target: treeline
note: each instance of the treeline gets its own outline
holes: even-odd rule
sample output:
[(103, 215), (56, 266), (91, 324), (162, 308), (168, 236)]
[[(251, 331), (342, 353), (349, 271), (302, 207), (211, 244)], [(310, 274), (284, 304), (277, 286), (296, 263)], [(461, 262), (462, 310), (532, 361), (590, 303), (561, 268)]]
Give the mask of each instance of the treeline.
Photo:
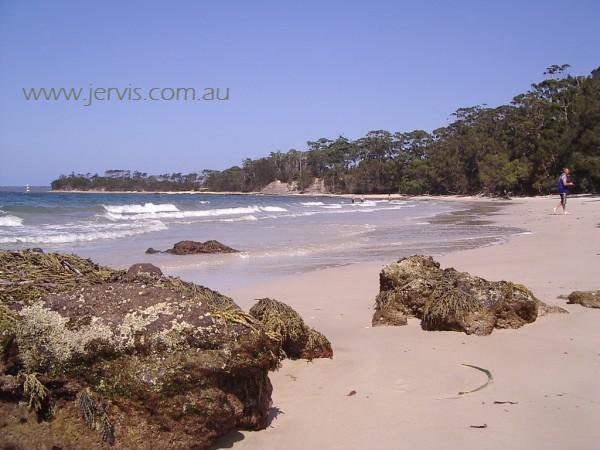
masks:
[(177, 173), (158, 175), (149, 175), (143, 172), (126, 170), (107, 170), (102, 177), (97, 174), (78, 174), (62, 175), (51, 183), (52, 190), (72, 190), (129, 191), (194, 191), (201, 190), (209, 171), (186, 174)]
[(430, 133), (422, 130), (392, 133), (384, 130), (372, 131), (360, 139), (350, 140), (342, 137), (332, 140), (324, 138), (309, 143), (306, 151), (275, 152), (264, 158), (244, 160), (242, 165), (208, 174), (205, 185), (210, 191), (258, 191), (272, 181), (296, 182), (300, 190), (304, 189), (316, 178), (322, 178), (330, 192), (351, 193), (464, 194), (485, 193), (493, 195), (511, 193), (516, 195), (549, 193), (555, 189), (558, 176), (563, 166), (570, 166), (577, 189), (582, 192), (600, 192), (600, 68), (585, 76), (567, 75), (568, 65), (553, 65), (546, 70), (544, 80), (532, 86), (528, 92), (516, 96), (510, 104), (493, 108), (478, 106), (458, 109), (451, 124)]
[(543, 194), (554, 191), (562, 167), (569, 166), (578, 192), (600, 192), (600, 67), (587, 76), (568, 75), (568, 65), (553, 65), (546, 70), (544, 80), (532, 86), (528, 92), (516, 96), (510, 104), (493, 108), (478, 106), (457, 109), (452, 124), (432, 131), (417, 130), (405, 132), (373, 131), (358, 139), (350, 140), (341, 136), (336, 139), (321, 138), (307, 143), (307, 149), (300, 151), (274, 152), (264, 158), (244, 160), (241, 166), (235, 166), (222, 171), (206, 171), (189, 175), (171, 174), (156, 176), (126, 171), (109, 171), (102, 177), (86, 174), (63, 176), (52, 183), (53, 189), (164, 190), (259, 191), (275, 180), (294, 184), (301, 191), (307, 189), (316, 178), (321, 179), (329, 191), (335, 193), (471, 194), (514, 195)]

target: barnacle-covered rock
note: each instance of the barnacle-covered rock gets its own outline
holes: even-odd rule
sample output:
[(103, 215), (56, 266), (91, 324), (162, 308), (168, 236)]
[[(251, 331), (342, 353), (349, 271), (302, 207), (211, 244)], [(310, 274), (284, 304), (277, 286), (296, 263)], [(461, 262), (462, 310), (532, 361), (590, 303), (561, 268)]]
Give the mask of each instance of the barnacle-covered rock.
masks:
[(493, 282), (451, 268), (443, 269), (433, 258), (418, 255), (401, 259), (384, 267), (380, 274), (380, 291), (376, 299), (375, 312), (373, 318), (373, 325), (406, 325), (408, 316), (421, 319), (421, 327), (426, 330), (447, 330), (462, 331), (468, 334), (488, 335), (496, 328), (518, 328), (537, 319), (540, 309), (549, 312), (553, 310), (538, 300), (525, 286), (505, 281)]
[[(235, 428), (258, 429), (266, 427), (271, 399), (271, 385), (267, 374), (279, 364), (280, 343), (254, 318), (240, 310), (231, 299), (207, 288), (162, 275), (158, 269), (149, 265), (138, 265), (126, 272), (112, 270), (74, 256), (20, 252), (0, 252), (0, 289), (3, 324), (3, 341), (0, 375), (0, 416), (6, 417), (0, 444), (14, 448), (99, 448), (113, 444), (121, 448), (207, 448), (219, 436)], [(47, 420), (42, 425), (32, 415)]]
[(282, 349), (287, 357), (291, 359), (333, 358), (333, 352), (329, 340), (321, 333), (307, 326), (302, 318), (295, 310), (285, 303), (269, 298), (262, 298), (249, 310), (250, 314), (260, 322), (266, 330), (276, 334), (280, 339)]

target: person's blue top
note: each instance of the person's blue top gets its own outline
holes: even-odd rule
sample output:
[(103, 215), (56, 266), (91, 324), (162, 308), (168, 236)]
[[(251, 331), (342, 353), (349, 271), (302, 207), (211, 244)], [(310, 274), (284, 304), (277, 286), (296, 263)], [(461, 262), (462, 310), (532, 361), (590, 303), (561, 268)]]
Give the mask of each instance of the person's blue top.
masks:
[(567, 177), (565, 173), (562, 173), (559, 178), (558, 185), (558, 192), (562, 194), (563, 193), (568, 193), (568, 190), (566, 186), (566, 179)]

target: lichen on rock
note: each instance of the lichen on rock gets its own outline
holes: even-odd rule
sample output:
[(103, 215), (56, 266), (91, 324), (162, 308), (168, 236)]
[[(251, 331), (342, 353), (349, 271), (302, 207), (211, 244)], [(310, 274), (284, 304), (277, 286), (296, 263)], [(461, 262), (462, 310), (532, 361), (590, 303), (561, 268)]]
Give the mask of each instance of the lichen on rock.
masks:
[[(268, 371), (279, 367), (280, 342), (255, 319), (242, 311), (231, 299), (207, 288), (164, 275), (154, 266), (134, 266), (127, 272), (113, 270), (71, 255), (23, 251), (19, 252), (0, 252), (0, 291), (3, 347), (0, 368), (0, 415), (7, 418), (2, 441), (21, 448), (38, 448), (41, 441), (46, 448), (100, 448), (114, 442), (123, 448), (206, 448), (219, 436), (235, 428), (259, 429), (267, 425), (271, 394)], [(43, 425), (33, 421), (21, 421), (17, 416), (25, 414), (16, 402), (23, 399), (35, 409), (51, 397), (54, 417)]]

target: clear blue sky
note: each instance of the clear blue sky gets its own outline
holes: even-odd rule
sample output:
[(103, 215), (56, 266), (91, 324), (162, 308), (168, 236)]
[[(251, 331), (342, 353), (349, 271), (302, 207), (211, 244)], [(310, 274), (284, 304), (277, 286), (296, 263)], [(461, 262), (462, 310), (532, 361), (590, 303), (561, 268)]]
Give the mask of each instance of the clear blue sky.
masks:
[[(403, 131), (418, 128), (430, 130), (447, 124), (451, 113), (459, 107), (485, 103), (492, 106), (504, 103), (542, 78), (542, 71), (551, 64), (571, 63), (573, 74), (586, 74), (600, 65), (600, 2), (594, 1), (422, 1), (414, 2), (386, 1), (310, 1), (112, 2), (0, 0), (0, 185), (47, 184), (61, 172), (101, 172), (111, 168), (129, 168), (154, 173), (220, 169), (239, 163), (245, 156), (256, 157), (277, 150), (304, 149), (306, 140), (342, 135), (354, 139), (373, 129)], [(87, 87), (100, 87), (230, 87), (229, 102), (99, 102), (87, 108), (80, 102), (25, 102), (22, 87)]]

